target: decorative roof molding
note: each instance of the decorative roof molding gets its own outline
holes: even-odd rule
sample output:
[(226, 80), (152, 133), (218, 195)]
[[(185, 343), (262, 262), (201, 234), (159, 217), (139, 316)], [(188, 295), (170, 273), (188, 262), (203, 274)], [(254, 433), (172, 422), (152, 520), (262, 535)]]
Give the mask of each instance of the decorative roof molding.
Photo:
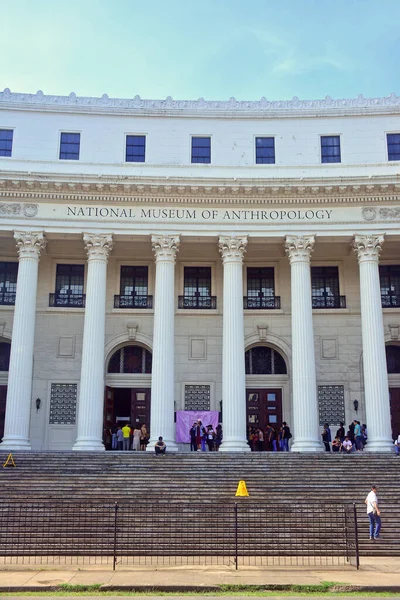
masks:
[(264, 97), (256, 101), (240, 101), (232, 97), (226, 101), (206, 100), (202, 97), (197, 100), (175, 100), (169, 96), (164, 100), (143, 99), (137, 95), (131, 99), (110, 98), (106, 93), (99, 97), (79, 97), (73, 92), (67, 96), (45, 95), (40, 89), (36, 94), (12, 93), (9, 88), (5, 88), (0, 94), (0, 107), (15, 109), (70, 112), (107, 113), (134, 115), (190, 116), (194, 115), (208, 117), (214, 116), (245, 117), (265, 117), (308, 115), (322, 116), (326, 114), (377, 114), (400, 113), (400, 97), (393, 93), (386, 97), (374, 98), (366, 98), (360, 94), (356, 98), (344, 99), (334, 99), (327, 95), (324, 99), (310, 100), (301, 100), (297, 97), (284, 101), (270, 100)]

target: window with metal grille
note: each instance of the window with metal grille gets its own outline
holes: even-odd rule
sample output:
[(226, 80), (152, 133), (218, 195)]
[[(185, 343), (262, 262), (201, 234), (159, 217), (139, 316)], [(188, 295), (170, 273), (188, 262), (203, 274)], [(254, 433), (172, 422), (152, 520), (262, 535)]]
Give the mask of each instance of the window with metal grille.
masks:
[(142, 135), (126, 135), (126, 162), (145, 162), (146, 136)]
[(131, 345), (129, 346), (125, 346), (115, 352), (110, 358), (108, 366), (108, 373), (133, 373), (150, 374), (152, 370), (152, 353), (143, 347), (135, 345)]
[(388, 160), (391, 161), (396, 161), (400, 160), (400, 132), (395, 134), (387, 134), (387, 140)]
[(274, 279), (274, 267), (247, 267), (247, 294), (248, 298), (262, 298), (266, 296), (271, 297), (275, 296)]
[(76, 421), (77, 388), (77, 384), (51, 384), (50, 408), (49, 419), (49, 424), (58, 425), (74, 425)]
[(387, 345), (385, 349), (386, 350), (386, 354), (387, 370), (388, 374), (400, 374), (400, 346), (392, 345)]
[(62, 132), (60, 139), (60, 154), (59, 158), (66, 160), (79, 160), (80, 150), (80, 133), (72, 133)]
[(4, 129), (0, 129), (0, 156), (7, 157), (11, 157), (12, 155), (13, 132), (13, 130)]
[(192, 145), (191, 152), (191, 163), (203, 163), (207, 164), (211, 163), (211, 137), (192, 137), (191, 141)]
[(313, 308), (333, 308), (337, 303), (339, 308), (340, 306), (338, 299), (340, 299), (339, 286), (339, 274), (338, 267), (311, 267), (312, 300), (313, 304)]
[(62, 264), (57, 264), (56, 277), (55, 304), (59, 306), (61, 305), (70, 306), (76, 303), (78, 306), (82, 306), (83, 293), (84, 287), (84, 265)]
[(279, 375), (283, 374), (287, 374), (287, 369), (285, 361), (281, 354), (279, 352), (268, 346), (257, 346), (245, 352), (245, 370), (247, 375), (266, 374), (271, 375), (275, 374)]
[(209, 385), (196, 384), (194, 385), (185, 385), (185, 411), (210, 411), (210, 406), (211, 386)]
[(256, 137), (255, 143), (256, 145), (256, 164), (275, 164), (275, 141), (273, 137)]
[(382, 305), (385, 308), (395, 307), (400, 307), (400, 265), (379, 265), (380, 282)]
[(18, 267), (18, 262), (0, 262), (0, 305), (14, 305), (15, 303), (17, 281)]
[(321, 163), (341, 163), (340, 136), (321, 136)]
[(148, 266), (121, 266), (120, 287), (120, 296), (148, 296)]
[(10, 354), (11, 348), (11, 344), (8, 342), (0, 342), (0, 371), (5, 371), (5, 372), (9, 371)]
[(340, 385), (323, 385), (318, 387), (319, 422), (321, 426), (327, 423), (331, 425), (338, 425), (342, 422), (345, 422), (344, 386)]

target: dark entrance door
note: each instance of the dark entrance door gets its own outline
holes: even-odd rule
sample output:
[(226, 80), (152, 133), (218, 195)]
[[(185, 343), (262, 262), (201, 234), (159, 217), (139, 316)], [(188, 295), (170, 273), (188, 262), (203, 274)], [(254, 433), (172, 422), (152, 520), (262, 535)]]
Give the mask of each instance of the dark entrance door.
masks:
[(393, 438), (395, 439), (400, 433), (400, 388), (389, 388), (390, 403), (391, 415), (391, 422)]
[(7, 390), (7, 386), (0, 386), (0, 440), (3, 438), (4, 432), (5, 417), (6, 403)]
[(256, 428), (259, 427), (264, 430), (268, 424), (278, 430), (282, 423), (282, 389), (252, 389), (250, 388), (246, 390), (246, 404), (247, 428), (252, 427)]
[(117, 421), (120, 426), (130, 421), (132, 426), (145, 423), (149, 430), (150, 424), (150, 418), (151, 392), (150, 388), (114, 388), (106, 386), (105, 391), (104, 414), (104, 428), (107, 429), (112, 427)]
[(146, 424), (148, 431), (150, 431), (150, 415), (151, 395), (151, 391), (149, 388), (145, 388), (141, 389), (133, 388), (131, 391), (131, 421), (132, 425), (139, 425)]

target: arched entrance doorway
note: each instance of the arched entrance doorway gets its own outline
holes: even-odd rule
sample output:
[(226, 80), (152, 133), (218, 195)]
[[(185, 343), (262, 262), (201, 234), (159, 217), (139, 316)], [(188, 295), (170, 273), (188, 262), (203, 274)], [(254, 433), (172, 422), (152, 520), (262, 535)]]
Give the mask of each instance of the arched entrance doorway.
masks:
[[(246, 424), (248, 433), (258, 428), (264, 431), (269, 425), (277, 431), (283, 422), (283, 389), (288, 380), (288, 372), (285, 359), (279, 351), (271, 346), (263, 344), (254, 346), (246, 351), (245, 356), (246, 384)], [(266, 440), (262, 449), (272, 449)]]
[(400, 433), (400, 345), (388, 344), (386, 347), (386, 358), (389, 386), (390, 405), (391, 415), (391, 424), (393, 437), (396, 438)]
[[(104, 429), (106, 433), (119, 425), (129, 423), (133, 426), (145, 423), (149, 429), (150, 423), (152, 355), (149, 349), (139, 344), (126, 344), (121, 346), (111, 354), (107, 366), (104, 412)], [(104, 442), (107, 450), (111, 448), (111, 438), (106, 435)]]
[(6, 407), (7, 387), (10, 356), (11, 345), (9, 341), (2, 340), (0, 339), (0, 441), (3, 437), (4, 433), (4, 428)]

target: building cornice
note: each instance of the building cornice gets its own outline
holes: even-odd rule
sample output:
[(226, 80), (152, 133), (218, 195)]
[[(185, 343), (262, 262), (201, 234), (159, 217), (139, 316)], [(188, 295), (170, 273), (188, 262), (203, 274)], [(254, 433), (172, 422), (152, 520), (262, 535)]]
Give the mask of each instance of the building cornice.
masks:
[(74, 93), (64, 96), (46, 95), (40, 90), (36, 94), (12, 93), (7, 87), (0, 95), (0, 108), (18, 110), (124, 115), (133, 116), (199, 117), (244, 118), (310, 117), (327, 116), (386, 114), (400, 114), (400, 97), (393, 93), (386, 97), (374, 98), (366, 98), (362, 95), (348, 99), (334, 99), (329, 96), (315, 100), (304, 100), (294, 97), (290, 100), (278, 101), (271, 101), (264, 97), (256, 101), (239, 101), (232, 97), (226, 101), (208, 101), (203, 98), (196, 100), (175, 100), (169, 96), (164, 100), (143, 99), (138, 95), (131, 99), (110, 98), (107, 94), (97, 97), (80, 97)]
[(400, 176), (385, 177), (336, 179), (318, 178), (305, 180), (281, 179), (268, 180), (238, 179), (234, 182), (224, 179), (202, 179), (197, 180), (181, 178), (169, 179), (152, 177), (148, 180), (144, 178), (133, 178), (122, 181), (117, 177), (108, 177), (99, 182), (88, 176), (79, 175), (59, 176), (0, 173), (0, 200), (12, 200), (73, 202), (117, 202), (195, 204), (243, 204), (271, 205), (296, 203), (303, 204), (317, 204), (371, 202), (399, 203), (400, 197)]

